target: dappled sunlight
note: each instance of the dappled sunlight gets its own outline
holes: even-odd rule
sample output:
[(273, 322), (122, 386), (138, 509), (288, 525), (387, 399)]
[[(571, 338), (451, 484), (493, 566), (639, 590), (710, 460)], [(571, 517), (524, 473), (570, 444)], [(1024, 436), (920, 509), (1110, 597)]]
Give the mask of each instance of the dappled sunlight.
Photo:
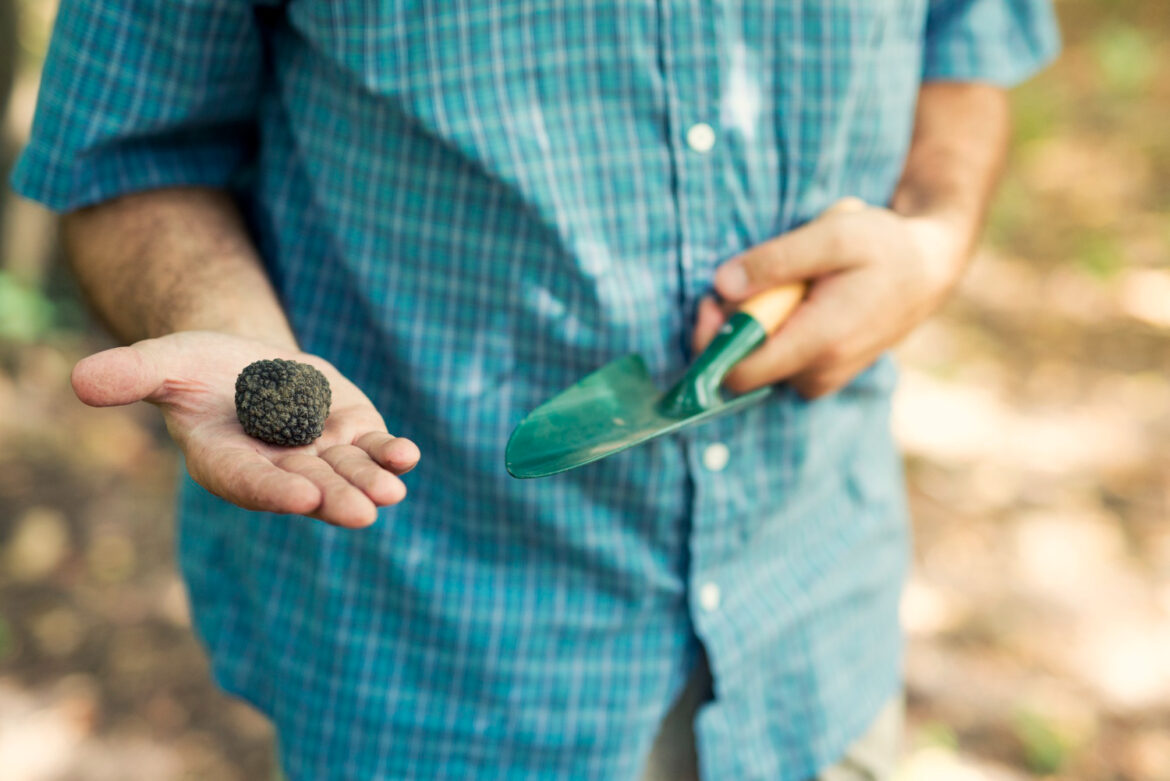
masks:
[(0, 766), (12, 777), (23, 779), (49, 779), (61, 777), (66, 773), (91, 727), (94, 707), (93, 697), (83, 691), (52, 698), (43, 695), (33, 696), (0, 682), (0, 723), (5, 727), (0, 733)]
[(1131, 317), (1156, 327), (1170, 329), (1170, 269), (1137, 269), (1126, 272), (1123, 277), (1120, 302), (1123, 311)]
[(933, 636), (956, 630), (963, 622), (970, 609), (966, 599), (953, 591), (947, 591), (929, 584), (919, 577), (912, 577), (908, 583), (902, 599), (901, 610), (902, 623), (910, 636)]
[(998, 464), (1012, 469), (1064, 475), (1143, 463), (1156, 443), (1146, 441), (1139, 421), (1133, 420), (1126, 410), (1108, 406), (1083, 405), (1069, 409), (1022, 408), (1008, 404), (988, 388), (937, 380), (911, 370), (905, 373), (896, 399), (894, 425), (900, 441), (907, 453), (940, 462)]
[(213, 746), (190, 738), (178, 741), (153, 740), (134, 734), (103, 735), (98, 731), (99, 707), (98, 684), (91, 678), (74, 674), (33, 694), (0, 682), (0, 723), (6, 726), (0, 733), (0, 766), (5, 781), (53, 781), (84, 778), (88, 781), (177, 781), (191, 777), (191, 770), (196, 768), (202, 778), (219, 778), (216, 773), (225, 770), (223, 761)]

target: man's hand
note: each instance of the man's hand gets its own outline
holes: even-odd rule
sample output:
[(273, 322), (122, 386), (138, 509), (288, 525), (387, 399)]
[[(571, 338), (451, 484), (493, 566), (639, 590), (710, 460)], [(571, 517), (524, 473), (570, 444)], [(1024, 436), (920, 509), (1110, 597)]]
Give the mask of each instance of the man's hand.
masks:
[[(807, 281), (808, 296), (782, 328), (729, 374), (725, 384), (738, 393), (787, 379), (806, 398), (816, 398), (842, 388), (936, 309), (956, 283), (963, 268), (968, 245), (964, 232), (942, 217), (904, 217), (888, 209), (867, 206), (856, 199), (844, 199), (815, 220), (794, 231), (765, 242), (726, 262), (717, 272), (714, 286), (726, 303), (734, 305), (763, 290), (790, 282)], [(701, 301), (694, 337), (696, 351), (705, 348), (728, 317), (712, 297)]]
[[(415, 443), (391, 435), (371, 401), (331, 365), (319, 357), (216, 332), (183, 331), (95, 354), (79, 362), (72, 373), (73, 388), (82, 401), (93, 406), (114, 406), (146, 400), (162, 409), (169, 432), (184, 453), (189, 474), (212, 493), (250, 510), (308, 515), (339, 526), (364, 527), (376, 521), (376, 507), (401, 502), (407, 490), (398, 476), (412, 469), (420, 457)], [(236, 417), (233, 388), (239, 371), (257, 359), (285, 358), (311, 364), (325, 373), (332, 390), (332, 406), (322, 437), (307, 446), (290, 448), (269, 445), (246, 435)]]
[[(973, 246), (1005, 157), (1010, 129), (1010, 109), (1005, 89), (988, 84), (937, 82), (922, 85), (918, 98), (913, 137), (902, 177), (893, 194), (890, 209), (866, 206), (855, 199), (844, 199), (808, 225), (764, 243), (727, 262), (716, 274), (715, 289), (727, 302), (736, 303), (769, 286), (798, 281), (808, 281), (808, 297), (777, 333), (733, 370), (726, 384), (737, 392), (788, 379), (803, 396), (814, 398), (840, 389), (935, 310), (958, 281)], [(694, 340), (697, 349), (706, 346), (726, 318), (712, 299), (701, 302)]]

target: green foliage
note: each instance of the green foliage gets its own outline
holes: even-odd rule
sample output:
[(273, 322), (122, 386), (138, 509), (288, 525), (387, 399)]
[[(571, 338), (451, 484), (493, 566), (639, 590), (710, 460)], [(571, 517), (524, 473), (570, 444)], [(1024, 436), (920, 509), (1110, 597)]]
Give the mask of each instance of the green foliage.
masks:
[(953, 752), (958, 750), (959, 746), (958, 736), (950, 726), (942, 722), (927, 722), (921, 726), (918, 732), (918, 741), (922, 746), (940, 748)]
[(1157, 70), (1157, 54), (1148, 33), (1130, 24), (1114, 20), (1095, 34), (1092, 43), (1093, 52), (1105, 86), (1111, 92), (1131, 96), (1144, 92), (1152, 82)]
[(985, 237), (990, 245), (1001, 248), (1009, 248), (1018, 246), (1024, 233), (1034, 225), (1035, 200), (1018, 177), (1008, 175), (1004, 180), (991, 207)]
[(22, 283), (8, 273), (0, 271), (0, 340), (5, 340), (24, 343), (32, 342), (40, 338), (50, 329), (54, 322), (55, 308), (52, 302), (37, 288)]
[[(52, 23), (56, 15), (58, 0), (15, 0), (15, 6), (18, 22), (18, 34), (22, 60), (26, 66), (39, 66), (48, 48)], [(10, 2), (13, 0), (0, 0), (0, 2)]]
[(1045, 73), (1036, 79), (1019, 87), (1013, 96), (1012, 104), (1013, 118), (1013, 147), (1015, 154), (1025, 154), (1033, 143), (1051, 138), (1055, 129), (1063, 126), (1076, 101), (1069, 93), (1067, 86)]
[(1080, 267), (1099, 279), (1105, 280), (1113, 277), (1123, 269), (1124, 261), (1116, 236), (1112, 232), (1094, 231), (1082, 231), (1077, 238), (1075, 260)]
[(1031, 711), (1021, 711), (1015, 716), (1013, 730), (1022, 747), (1027, 768), (1035, 774), (1045, 775), (1059, 772), (1069, 759), (1069, 744), (1046, 717)]
[(0, 661), (6, 660), (12, 653), (15, 649), (15, 639), (10, 624), (2, 614), (0, 614)]

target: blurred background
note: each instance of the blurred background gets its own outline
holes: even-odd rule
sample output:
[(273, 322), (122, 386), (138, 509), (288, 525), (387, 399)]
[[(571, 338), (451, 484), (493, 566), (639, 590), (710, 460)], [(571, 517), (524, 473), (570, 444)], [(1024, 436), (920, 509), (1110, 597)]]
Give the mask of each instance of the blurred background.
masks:
[[(916, 567), (903, 604), (908, 633), (909, 729), (903, 781), (1170, 780), (1170, 244), (1170, 3), (1138, 0), (1058, 0), (1067, 49), (1058, 64), (1016, 92), (1016, 146), (982, 249), (956, 299), (906, 343), (894, 424), (906, 452), (916, 531)], [(67, 378), (75, 360), (110, 344), (87, 316), (56, 255), (53, 222), (42, 210), (5, 192), (0, 207), (0, 779), (6, 781), (265, 780), (271, 771), (271, 732), (262, 716), (215, 691), (189, 625), (183, 588), (174, 574), (171, 500), (177, 459), (152, 408), (89, 410), (74, 399)], [(5, 175), (28, 130), (56, 0), (0, 0), (0, 110), (13, 83), (3, 134), (0, 170)]]

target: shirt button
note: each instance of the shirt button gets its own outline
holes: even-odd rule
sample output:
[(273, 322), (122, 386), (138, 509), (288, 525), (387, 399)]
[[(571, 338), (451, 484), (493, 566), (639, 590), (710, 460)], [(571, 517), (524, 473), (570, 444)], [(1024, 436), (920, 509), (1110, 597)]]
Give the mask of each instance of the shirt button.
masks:
[(728, 464), (730, 457), (730, 451), (726, 444), (719, 442), (708, 445), (704, 450), (702, 456), (702, 461), (705, 468), (712, 472), (718, 472), (723, 470)]
[(719, 586), (711, 581), (702, 585), (699, 592), (699, 604), (706, 612), (712, 612), (718, 609), (721, 601), (721, 592)]
[(695, 151), (701, 153), (707, 153), (713, 148), (716, 142), (716, 135), (714, 130), (708, 123), (698, 123), (691, 126), (686, 133), (686, 139), (689, 146)]

